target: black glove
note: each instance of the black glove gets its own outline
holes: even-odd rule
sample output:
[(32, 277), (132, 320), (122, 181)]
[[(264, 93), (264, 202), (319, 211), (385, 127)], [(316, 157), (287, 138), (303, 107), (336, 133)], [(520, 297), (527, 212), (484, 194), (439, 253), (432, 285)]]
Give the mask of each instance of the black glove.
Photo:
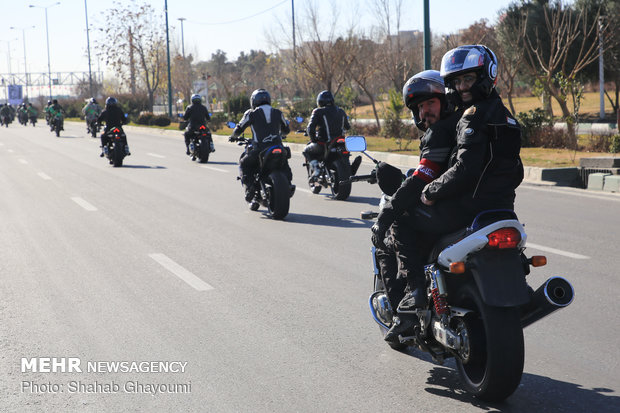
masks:
[(228, 139), (229, 142), (233, 142), (237, 141), (237, 138), (233, 135), (231, 135)]
[(394, 215), (390, 209), (384, 209), (379, 215), (375, 224), (371, 228), (372, 233), (371, 240), (374, 246), (381, 249), (387, 249), (387, 246), (385, 244), (386, 233), (394, 221), (395, 218)]

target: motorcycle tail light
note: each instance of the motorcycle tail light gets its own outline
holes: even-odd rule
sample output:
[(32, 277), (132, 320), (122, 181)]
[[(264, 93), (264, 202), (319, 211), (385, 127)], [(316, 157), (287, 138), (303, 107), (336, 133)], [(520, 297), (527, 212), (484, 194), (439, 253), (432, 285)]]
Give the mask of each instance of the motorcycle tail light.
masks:
[(205, 128), (204, 124), (203, 126), (202, 124), (199, 128), (200, 130), (204, 130)]
[(488, 241), (487, 245), (489, 248), (506, 249), (516, 248), (521, 240), (521, 236), (518, 230), (514, 228), (502, 228), (487, 235)]
[(277, 154), (283, 153), (282, 152), (282, 150), (278, 148), (277, 148), (273, 150), (272, 153)]
[(350, 154), (348, 153), (350, 152), (346, 151), (341, 152), (345, 155)]
[(531, 265), (534, 267), (538, 267), (543, 266), (547, 264), (547, 260), (545, 256), (532, 256), (529, 260)]
[(336, 142), (339, 144), (343, 144), (345, 143), (345, 139), (341, 138), (339, 140), (338, 138)]
[(116, 127), (113, 131), (114, 133), (118, 133), (119, 131), (118, 127), (117, 129)]

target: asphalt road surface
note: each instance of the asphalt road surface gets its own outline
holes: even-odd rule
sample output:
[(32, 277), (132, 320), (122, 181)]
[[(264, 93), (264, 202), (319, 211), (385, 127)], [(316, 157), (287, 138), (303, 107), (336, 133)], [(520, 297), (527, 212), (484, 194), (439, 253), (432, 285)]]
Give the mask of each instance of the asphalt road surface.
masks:
[(219, 140), (208, 164), (200, 166), (185, 156), (181, 133), (169, 134), (140, 129), (127, 129), (132, 154), (119, 169), (99, 157), (99, 140), (88, 137), (83, 124), (67, 122), (60, 138), (54, 137), (40, 121), (36, 128), (14, 124), (0, 130), (0, 411), (372, 412), (377, 411), (441, 412), (619, 412), (620, 406), (618, 242), (620, 195), (524, 184), (518, 189), (517, 212), (528, 233), (528, 255), (545, 254), (550, 264), (533, 271), (528, 280), (535, 288), (553, 274), (568, 278), (577, 290), (574, 304), (525, 329), (526, 359), (522, 384), (504, 404), (486, 404), (462, 391), (452, 360), (441, 366), (419, 351), (396, 352), (384, 343), (367, 307), (372, 284), (369, 223), (360, 219), (360, 211), (378, 208), (378, 186), (357, 182), (348, 201), (333, 201), (325, 192), (315, 196), (308, 191), (299, 153), (290, 160), (297, 189), (286, 220), (277, 222), (247, 208), (236, 175), (240, 147)]

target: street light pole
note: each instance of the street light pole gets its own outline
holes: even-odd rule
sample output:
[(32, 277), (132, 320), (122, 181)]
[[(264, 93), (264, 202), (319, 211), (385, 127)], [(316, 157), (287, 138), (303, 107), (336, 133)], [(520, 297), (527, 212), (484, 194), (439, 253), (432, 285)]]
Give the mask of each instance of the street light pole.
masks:
[(177, 19), (181, 22), (181, 27), (182, 45), (182, 55), (185, 60), (184, 42), (184, 37), (183, 22), (187, 19), (182, 17)]
[(13, 30), (21, 29), (22, 31), (23, 43), (24, 63), (25, 85), (25, 95), (28, 96), (28, 85), (29, 87), (28, 79), (27, 62), (26, 53), (25, 32), (26, 29), (35, 28), (35, 26), (26, 27), (26, 28), (15, 27), (11, 26), (10, 29), (15, 29)]
[(47, 6), (43, 6), (29, 5), (30, 8), (43, 8), (45, 11), (46, 33), (47, 48), (48, 68), (48, 77), (49, 95), (49, 99), (52, 100), (51, 77), (51, 69), (50, 58), (49, 37), (48, 20), (47, 9), (56, 5), (60, 5), (60, 1), (55, 3)]
[(92, 80), (91, 61), (90, 47), (89, 34), (88, 16), (87, 5), (87, 0), (84, 0), (85, 10), (86, 31), (87, 37), (87, 45), (88, 57), (89, 79), (89, 88), (90, 96), (93, 97), (93, 84)]
[(171, 79), (170, 58), (169, 35), (168, 17), (168, 13), (167, 0), (165, 0), (165, 7), (166, 29), (166, 37), (167, 55), (168, 77), (168, 115), (172, 118), (172, 90)]

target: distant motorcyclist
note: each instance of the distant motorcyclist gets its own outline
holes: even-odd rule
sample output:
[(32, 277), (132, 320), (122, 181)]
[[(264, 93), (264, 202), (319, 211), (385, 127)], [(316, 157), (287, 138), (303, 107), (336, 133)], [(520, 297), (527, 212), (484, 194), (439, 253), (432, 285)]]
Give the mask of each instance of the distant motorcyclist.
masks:
[(52, 104), (52, 100), (48, 100), (47, 103), (46, 107), (44, 109), (46, 122), (49, 126), (51, 122), (51, 114)]
[(26, 126), (28, 121), (28, 115), (25, 103), (22, 103), (18, 106), (17, 111), (17, 116), (20, 123)]
[[(210, 119), (209, 111), (206, 106), (202, 104), (202, 99), (200, 95), (194, 94), (191, 98), (191, 104), (187, 107), (183, 117), (184, 121), (189, 121), (188, 125), (184, 134), (186, 149), (186, 155), (190, 155), (189, 146), (190, 140), (194, 131), (198, 130), (199, 127), (205, 125)], [(215, 151), (213, 144), (211, 142), (211, 152)]]
[(33, 121), (34, 119), (35, 123), (38, 116), (38, 110), (31, 104), (33, 103), (28, 103), (27, 110), (29, 120)]
[(2, 104), (0, 108), (0, 116), (3, 123), (8, 126), (11, 122), (11, 112), (9, 107), (8, 104)]
[[(105, 104), (105, 108), (97, 118), (97, 123), (100, 124), (105, 122), (105, 126), (104, 131), (101, 136), (101, 146), (102, 150), (100, 157), (104, 157), (104, 151), (108, 144), (110, 139), (107, 134), (112, 128), (117, 127), (122, 130), (122, 126), (128, 122), (124, 112), (122, 110), (118, 105), (117, 99), (113, 97), (107, 97)], [(125, 133), (123, 133), (124, 141), (127, 155), (131, 155), (128, 145)]]
[[(251, 202), (254, 193), (253, 182), (252, 178), (259, 165), (259, 155), (261, 151), (271, 146), (282, 144), (282, 137), (290, 132), (288, 122), (281, 111), (271, 106), (271, 97), (267, 90), (263, 89), (256, 89), (251, 96), (251, 109), (247, 110), (229, 138), (231, 142), (236, 141), (238, 136), (250, 125), (253, 134), (252, 144), (242, 155), (239, 162), (242, 173), (242, 182), (246, 191), (246, 201)], [(287, 161), (284, 171), (290, 183), (292, 180), (292, 172)]]
[(87, 128), (87, 133), (91, 133), (91, 123), (97, 119), (101, 113), (102, 109), (100, 105), (97, 103), (94, 97), (89, 100), (89, 101), (82, 109), (82, 113), (85, 117), (86, 124)]
[(50, 116), (50, 122), (51, 130), (54, 131), (54, 122), (60, 122), (60, 130), (64, 130), (64, 114), (65, 112), (63, 108), (59, 103), (57, 99), (53, 99), (49, 110)]
[(344, 110), (335, 105), (333, 94), (329, 90), (324, 90), (317, 95), (317, 107), (313, 111), (308, 125), (306, 131), (311, 141), (303, 151), (306, 161), (310, 163), (313, 172), (310, 180), (316, 180), (320, 173), (319, 162), (325, 158), (330, 143), (336, 139), (343, 137), (346, 131), (351, 128)]

